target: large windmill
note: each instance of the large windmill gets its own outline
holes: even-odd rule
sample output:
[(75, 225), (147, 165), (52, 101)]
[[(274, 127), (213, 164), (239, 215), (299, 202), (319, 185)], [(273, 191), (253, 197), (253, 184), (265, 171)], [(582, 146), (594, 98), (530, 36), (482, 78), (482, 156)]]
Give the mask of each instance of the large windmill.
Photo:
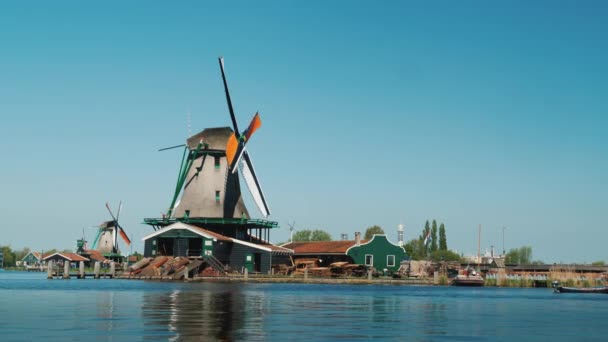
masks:
[(185, 146), (174, 195), (166, 214), (161, 218), (147, 218), (143, 220), (156, 230), (178, 221), (185, 222), (212, 230), (224, 235), (242, 239), (252, 236), (268, 242), (269, 229), (277, 226), (276, 222), (252, 219), (242, 199), (238, 169), (248, 187), (253, 199), (264, 218), (269, 215), (270, 211), (254, 169), (250, 154), (247, 150), (248, 144), (253, 134), (261, 125), (260, 115), (256, 113), (245, 131), (239, 130), (226, 79), (223, 57), (218, 59), (232, 127), (207, 128), (187, 139), (186, 144), (172, 147), (173, 148)]
[(92, 246), (93, 249), (98, 251), (107, 258), (113, 260), (121, 261), (122, 258), (118, 243), (118, 237), (119, 235), (128, 246), (131, 242), (126, 233), (118, 221), (122, 207), (122, 202), (120, 202), (115, 216), (110, 208), (109, 204), (106, 201), (106, 207), (112, 219), (107, 221), (102, 222), (99, 226), (98, 232)]

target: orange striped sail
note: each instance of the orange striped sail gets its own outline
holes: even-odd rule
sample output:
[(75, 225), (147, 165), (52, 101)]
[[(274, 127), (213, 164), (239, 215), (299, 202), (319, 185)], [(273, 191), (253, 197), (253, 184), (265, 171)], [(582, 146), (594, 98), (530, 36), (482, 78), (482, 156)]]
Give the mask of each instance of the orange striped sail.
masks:
[(226, 147), (226, 156), (228, 164), (228, 165), (232, 165), (232, 161), (234, 158), (238, 148), (238, 141), (236, 138), (235, 133), (232, 133), (229, 138)]
[(119, 231), (120, 235), (125, 242), (126, 244), (130, 246), (131, 242), (130, 240), (126, 234), (121, 228)]
[(261, 120), (259, 116), (259, 112), (258, 114), (257, 111), (245, 132), (245, 137), (248, 142), (250, 138), (257, 129), (261, 127)]

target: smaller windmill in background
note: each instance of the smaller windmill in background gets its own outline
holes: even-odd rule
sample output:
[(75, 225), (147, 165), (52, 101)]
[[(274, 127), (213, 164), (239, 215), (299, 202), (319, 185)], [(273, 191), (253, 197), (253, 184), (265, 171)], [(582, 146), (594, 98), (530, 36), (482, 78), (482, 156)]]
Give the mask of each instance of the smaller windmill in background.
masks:
[(85, 231), (83, 227), (83, 234), (81, 239), (77, 240), (77, 249), (76, 253), (82, 255), (86, 253), (87, 247), (87, 242), (88, 242), (85, 237)]
[(122, 202), (120, 202), (115, 216), (110, 208), (109, 204), (106, 201), (106, 207), (111, 216), (112, 220), (105, 221), (99, 225), (99, 230), (91, 248), (100, 252), (105, 258), (115, 261), (122, 262), (123, 260), (118, 244), (118, 236), (120, 236), (126, 244), (128, 246), (130, 246), (131, 242), (126, 233), (118, 221), (122, 206)]

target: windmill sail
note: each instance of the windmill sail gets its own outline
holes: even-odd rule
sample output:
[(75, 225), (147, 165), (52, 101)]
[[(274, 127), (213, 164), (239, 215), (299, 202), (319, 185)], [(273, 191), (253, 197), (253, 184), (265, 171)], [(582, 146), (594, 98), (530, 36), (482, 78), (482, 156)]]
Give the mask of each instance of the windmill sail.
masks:
[(128, 246), (130, 246), (131, 242), (127, 235), (122, 228), (122, 227), (119, 226), (119, 233), (121, 237), (127, 245)]
[(241, 172), (245, 180), (249, 190), (255, 202), (263, 216), (266, 217), (270, 214), (270, 211), (267, 204), (260, 185), (258, 180), (252, 163), (248, 153), (244, 150), (243, 157), (243, 161), (240, 165)]
[[(256, 112), (250, 124), (241, 137), (237, 143), (236, 150), (233, 151), (234, 147), (232, 146), (235, 142), (233, 139), (234, 133), (229, 141), (227, 147), (227, 155), (230, 167), (232, 173), (236, 172), (236, 166), (240, 164), (244, 153), (246, 145), (253, 134), (257, 129), (261, 127), (261, 121), (258, 113)], [(234, 159), (234, 155), (236, 155), (236, 160)]]

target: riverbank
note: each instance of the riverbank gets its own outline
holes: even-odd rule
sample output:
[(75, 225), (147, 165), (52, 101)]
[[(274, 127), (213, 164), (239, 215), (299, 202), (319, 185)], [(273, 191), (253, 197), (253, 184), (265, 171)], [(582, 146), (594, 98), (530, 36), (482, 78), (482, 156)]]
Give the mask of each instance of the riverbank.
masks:
[(200, 276), (184, 279), (175, 279), (170, 276), (153, 276), (141, 277), (124, 275), (119, 277), (119, 279), (142, 280), (170, 281), (179, 282), (232, 282), (263, 283), (298, 283), (321, 284), (359, 284), (363, 285), (376, 284), (399, 285), (434, 285), (433, 279), (427, 278), (410, 278), (406, 279), (380, 278), (333, 278), (303, 277), (298, 277), (274, 275), (251, 275), (247, 276), (241, 275), (216, 276), (210, 277), (200, 277)]

